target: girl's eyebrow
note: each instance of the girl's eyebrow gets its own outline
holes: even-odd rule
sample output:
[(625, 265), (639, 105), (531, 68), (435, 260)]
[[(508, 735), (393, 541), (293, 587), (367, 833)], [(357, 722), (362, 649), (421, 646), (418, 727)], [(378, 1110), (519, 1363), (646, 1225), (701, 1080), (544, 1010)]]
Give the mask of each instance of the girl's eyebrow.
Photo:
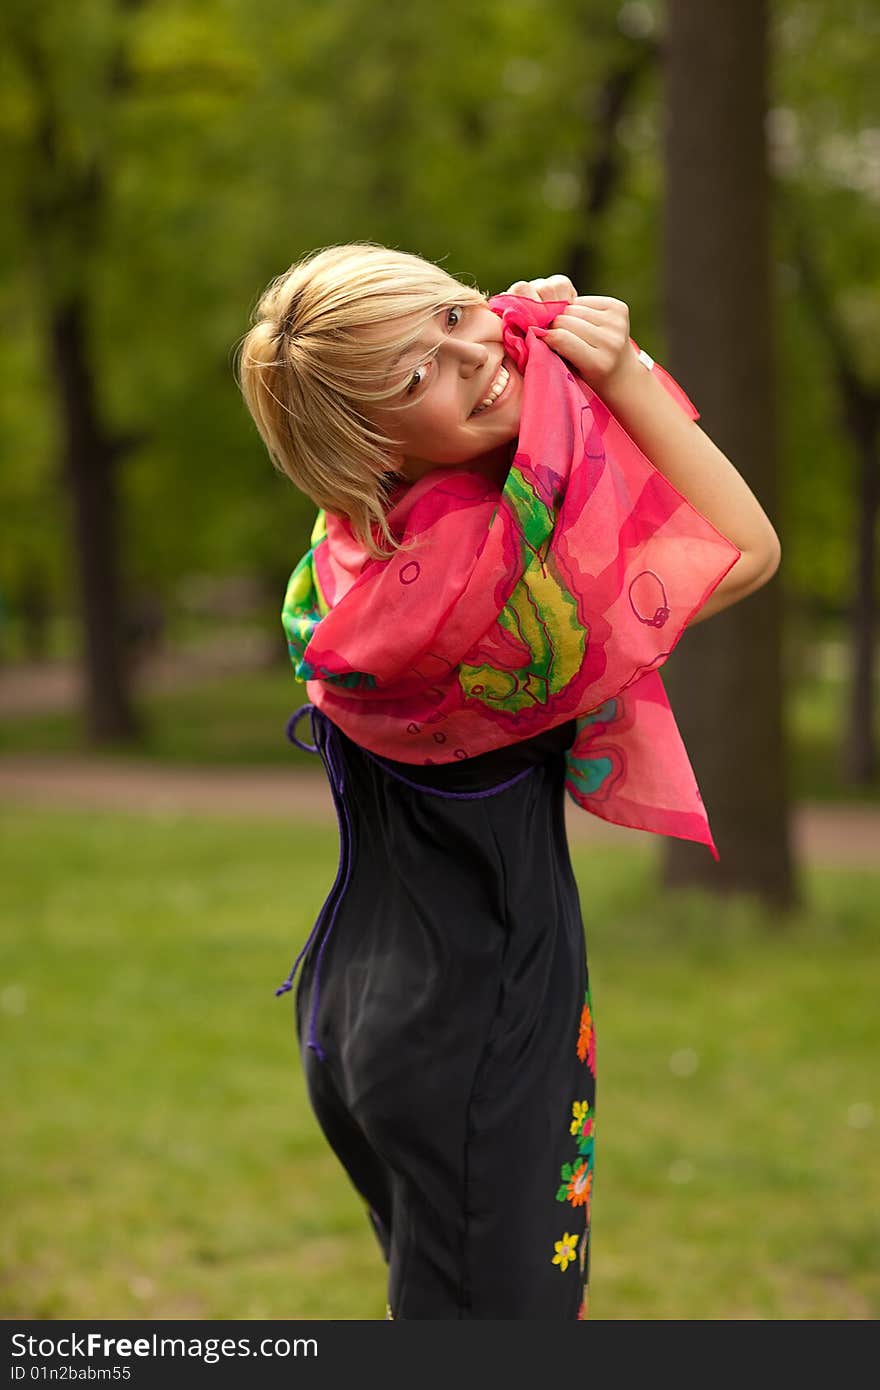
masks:
[[(420, 340), (410, 344), (399, 351), (389, 364), (385, 383), (386, 385), (394, 369), (402, 359), (411, 354), (429, 353), (437, 344)], [(434, 313), (434, 318), (443, 311), (438, 308)]]
[(398, 352), (389, 364), (385, 381), (386, 387), (395, 368), (403, 359), (411, 354), (418, 354), (430, 352), (434, 345), (421, 340), (404, 348)]
[(424, 350), (428, 350), (429, 345), (421, 340), (404, 348), (396, 354), (389, 365), (389, 374), (398, 364), (402, 360), (411, 353), (418, 353)]

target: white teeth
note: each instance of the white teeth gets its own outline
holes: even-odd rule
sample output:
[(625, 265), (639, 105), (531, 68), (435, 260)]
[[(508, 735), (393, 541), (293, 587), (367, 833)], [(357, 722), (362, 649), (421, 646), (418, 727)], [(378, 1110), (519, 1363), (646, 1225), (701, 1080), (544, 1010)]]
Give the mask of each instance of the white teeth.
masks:
[(509, 377), (509, 373), (506, 368), (502, 365), (490, 389), (489, 394), (472, 413), (478, 413), (492, 405), (502, 392), (508, 383)]

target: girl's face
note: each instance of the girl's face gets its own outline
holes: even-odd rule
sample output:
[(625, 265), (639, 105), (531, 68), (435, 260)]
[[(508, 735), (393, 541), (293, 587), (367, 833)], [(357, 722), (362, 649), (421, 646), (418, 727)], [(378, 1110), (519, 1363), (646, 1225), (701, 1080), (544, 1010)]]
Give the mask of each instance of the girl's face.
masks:
[[(415, 347), (396, 362), (389, 360), (387, 384), (398, 383), (397, 395), (371, 410), (373, 422), (391, 437), (400, 441), (400, 452), (395, 461), (395, 470), (410, 482), (436, 467), (468, 464), (503, 484), (514, 452), (510, 446), (518, 436), (522, 394), (522, 376), (503, 350), (501, 318), (485, 305), (469, 304), (441, 310), (425, 329), (421, 348)], [(439, 345), (435, 356), (426, 360), (423, 352)], [(405, 402), (409, 407), (403, 410), (393, 408)]]

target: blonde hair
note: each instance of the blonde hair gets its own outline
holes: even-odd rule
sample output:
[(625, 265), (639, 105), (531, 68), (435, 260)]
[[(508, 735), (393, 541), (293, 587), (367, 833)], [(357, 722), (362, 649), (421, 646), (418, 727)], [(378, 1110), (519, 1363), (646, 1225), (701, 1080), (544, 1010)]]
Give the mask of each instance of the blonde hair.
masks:
[[(238, 384), (274, 465), (320, 508), (348, 519), (356, 536), (372, 556), (385, 559), (401, 547), (388, 525), (385, 508), (397, 478), (390, 454), (400, 443), (375, 427), (366, 416), (367, 406), (390, 399), (399, 389), (399, 383), (382, 386), (392, 357), (413, 348), (427, 323), (439, 311), (459, 304), (485, 303), (486, 295), (421, 257), (364, 241), (316, 250), (275, 278), (261, 295), (252, 316), (252, 326), (238, 345), (236, 369)], [(394, 326), (414, 313), (418, 320), (405, 332)], [(375, 325), (388, 325), (388, 336), (360, 332)]]

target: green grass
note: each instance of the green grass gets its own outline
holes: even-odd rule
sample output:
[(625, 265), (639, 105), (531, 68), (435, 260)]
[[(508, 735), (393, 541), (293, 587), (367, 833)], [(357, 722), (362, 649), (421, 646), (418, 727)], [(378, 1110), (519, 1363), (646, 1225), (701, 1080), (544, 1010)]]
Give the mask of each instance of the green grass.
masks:
[[(289, 996), (274, 997), (335, 875), (336, 834), (302, 827), (7, 810), (2, 816), (3, 977), (0, 998), (8, 1104), (0, 1168), (4, 1190), (2, 1315), (11, 1318), (382, 1318), (385, 1268), (359, 1200), (318, 1129), (304, 1093)], [(876, 1066), (880, 1026), (876, 1007), (879, 877), (816, 872), (806, 876), (809, 907), (783, 927), (740, 899), (718, 904), (697, 895), (657, 897), (653, 848), (577, 853), (598, 1035), (598, 1138), (594, 1206), (592, 1316), (600, 1318), (873, 1318), (880, 1310), (880, 1166), (877, 1161)]]

